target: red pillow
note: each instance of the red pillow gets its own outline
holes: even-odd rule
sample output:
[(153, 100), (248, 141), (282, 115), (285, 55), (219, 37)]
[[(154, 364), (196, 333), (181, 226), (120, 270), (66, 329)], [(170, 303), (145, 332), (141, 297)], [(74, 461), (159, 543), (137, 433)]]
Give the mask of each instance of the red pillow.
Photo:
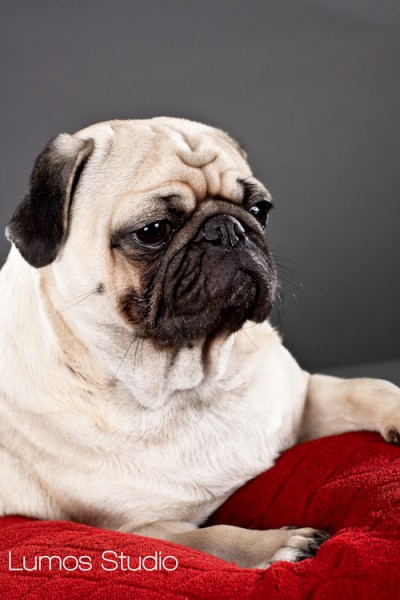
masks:
[[(286, 452), (274, 467), (247, 484), (231, 497), (209, 520), (209, 524), (226, 523), (253, 528), (274, 528), (286, 525), (311, 526), (329, 531), (334, 537), (323, 545), (315, 558), (296, 563), (278, 562), (265, 571), (242, 569), (206, 554), (181, 546), (135, 535), (118, 533), (68, 522), (37, 521), (19, 517), (0, 518), (0, 587), (3, 598), (29, 600), (52, 598), (73, 600), (84, 598), (125, 599), (169, 599), (208, 598), (219, 600), (324, 598), (368, 600), (398, 598), (400, 594), (400, 449), (385, 443), (378, 434), (359, 432), (322, 439), (300, 445)], [(48, 559), (42, 559), (41, 569), (29, 571), (25, 569), (35, 567), (35, 557), (53, 555), (51, 571)], [(130, 566), (141, 570), (125, 571), (130, 556)]]

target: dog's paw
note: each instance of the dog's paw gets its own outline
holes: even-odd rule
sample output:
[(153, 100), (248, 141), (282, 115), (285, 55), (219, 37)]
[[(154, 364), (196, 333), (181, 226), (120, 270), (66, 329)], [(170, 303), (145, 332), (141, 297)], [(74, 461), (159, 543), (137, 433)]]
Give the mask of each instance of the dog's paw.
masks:
[(297, 562), (315, 556), (320, 546), (331, 537), (327, 532), (310, 528), (303, 528), (299, 529), (291, 526), (282, 528), (288, 531), (288, 536), (283, 546), (279, 548), (269, 560), (262, 563), (259, 567), (266, 569), (272, 564), (278, 561), (282, 561)]
[(389, 443), (400, 446), (400, 435), (399, 431), (397, 427), (393, 425), (389, 425), (384, 428), (382, 434), (385, 440)]
[(374, 399), (373, 405), (372, 422), (375, 422), (376, 427), (387, 442), (393, 444), (400, 446), (400, 388), (388, 381), (376, 379), (377, 380), (365, 379), (366, 383), (362, 386), (363, 393), (367, 399)]

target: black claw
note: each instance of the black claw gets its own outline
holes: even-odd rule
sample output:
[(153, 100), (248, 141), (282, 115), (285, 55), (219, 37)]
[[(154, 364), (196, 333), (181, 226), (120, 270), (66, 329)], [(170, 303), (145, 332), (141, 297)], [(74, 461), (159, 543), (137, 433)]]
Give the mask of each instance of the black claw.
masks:
[(320, 544), (316, 541), (314, 540), (310, 542), (306, 551), (305, 552), (310, 556), (315, 556), (320, 546)]
[(295, 559), (291, 560), (291, 562), (299, 562), (308, 558), (312, 558), (312, 555), (304, 551), (299, 551)]
[(321, 545), (328, 540), (331, 536), (325, 531), (319, 530), (310, 538), (307, 547), (301, 551), (303, 555), (297, 560), (301, 560), (315, 556)]
[(386, 434), (388, 442), (396, 445), (400, 445), (400, 435), (397, 429), (393, 426), (388, 429)]
[(313, 537), (314, 540), (317, 540), (320, 544), (321, 545), (331, 537), (330, 534), (322, 530), (318, 530), (314, 536)]

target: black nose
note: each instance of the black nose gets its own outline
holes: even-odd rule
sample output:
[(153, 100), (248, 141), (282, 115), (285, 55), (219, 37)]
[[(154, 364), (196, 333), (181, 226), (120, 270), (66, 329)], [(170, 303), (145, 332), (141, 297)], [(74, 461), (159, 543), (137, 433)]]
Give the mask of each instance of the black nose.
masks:
[(245, 231), (240, 222), (232, 216), (228, 215), (215, 215), (207, 220), (203, 226), (202, 231), (203, 238), (211, 242), (217, 243), (226, 246), (236, 246), (244, 236)]

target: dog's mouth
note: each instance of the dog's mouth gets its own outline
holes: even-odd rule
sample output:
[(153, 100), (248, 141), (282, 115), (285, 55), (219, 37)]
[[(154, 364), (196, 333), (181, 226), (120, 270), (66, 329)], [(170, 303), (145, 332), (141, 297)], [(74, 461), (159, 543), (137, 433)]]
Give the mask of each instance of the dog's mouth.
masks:
[(161, 346), (180, 345), (202, 338), (236, 332), (248, 319), (258, 323), (266, 320), (272, 308), (276, 286), (276, 275), (274, 266), (264, 241), (258, 243), (245, 234), (244, 230), (236, 220), (230, 217), (224, 221), (218, 220), (214, 226), (219, 232), (218, 236), (210, 233), (210, 225), (205, 236), (203, 229), (191, 243), (176, 254), (170, 262), (166, 271), (163, 283), (160, 287), (157, 303), (148, 333)]

